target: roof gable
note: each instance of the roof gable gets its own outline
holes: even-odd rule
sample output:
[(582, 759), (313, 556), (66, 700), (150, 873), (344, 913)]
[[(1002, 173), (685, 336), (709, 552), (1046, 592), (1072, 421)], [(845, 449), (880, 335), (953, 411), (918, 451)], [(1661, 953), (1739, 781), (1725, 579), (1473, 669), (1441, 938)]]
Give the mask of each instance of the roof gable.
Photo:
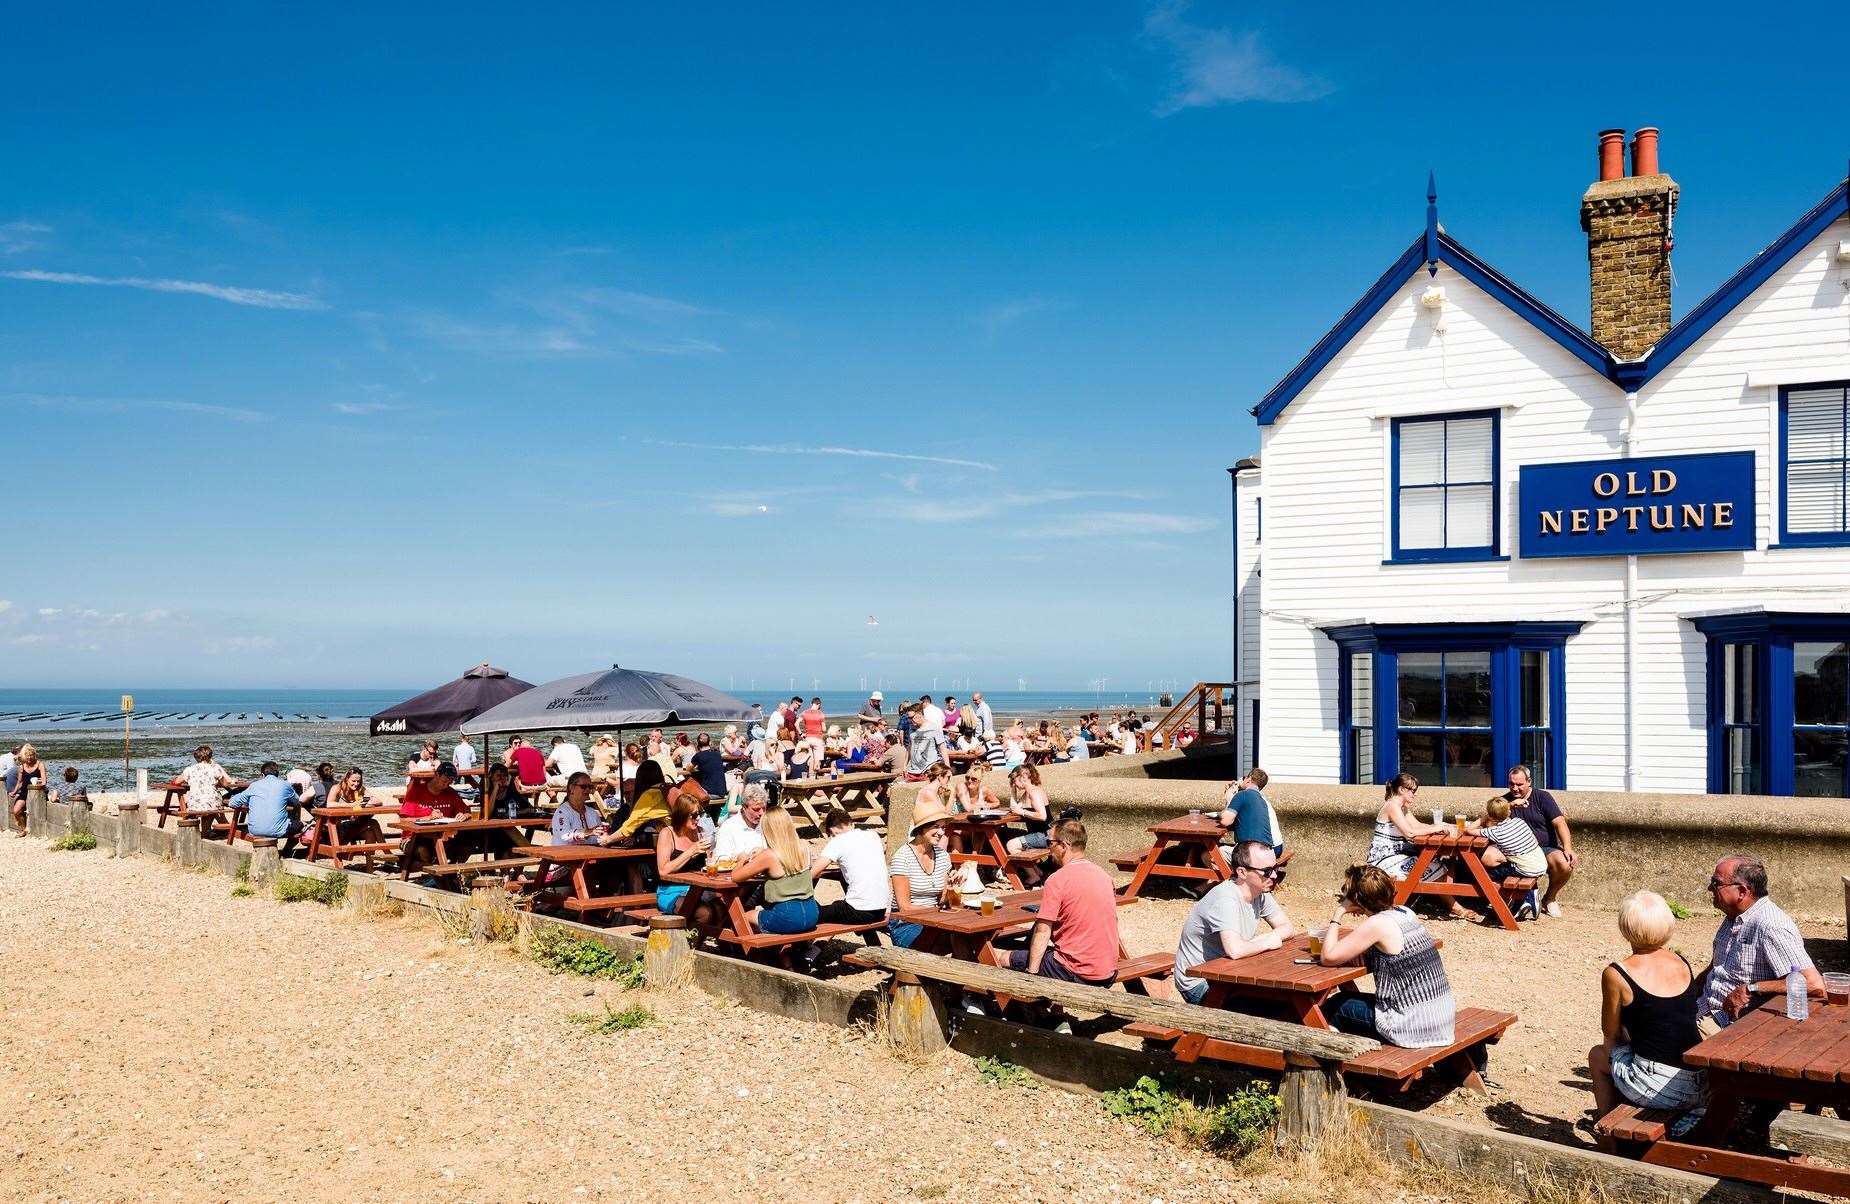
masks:
[(1619, 361), (1585, 332), (1487, 264), (1438, 228), (1435, 199), (1429, 182), (1427, 228), (1293, 369), (1259, 401), (1252, 411), (1261, 425), (1270, 425), (1424, 264), (1433, 272), (1442, 261), (1577, 357), (1627, 391), (1635, 391), (1689, 348), (1837, 219), (1850, 213), (1850, 182), (1848, 178), (1673, 326), (1645, 356), (1635, 361)]

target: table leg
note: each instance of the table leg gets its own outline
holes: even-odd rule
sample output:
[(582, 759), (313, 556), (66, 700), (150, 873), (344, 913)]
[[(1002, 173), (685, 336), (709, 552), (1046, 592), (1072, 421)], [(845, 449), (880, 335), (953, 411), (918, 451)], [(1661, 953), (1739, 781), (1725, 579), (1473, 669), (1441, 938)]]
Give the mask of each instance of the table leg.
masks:
[(1493, 916), (1506, 931), (1518, 931), (1518, 925), (1508, 908), (1500, 889), (1490, 878), (1476, 850), (1471, 848), (1460, 849), (1461, 858), (1468, 873), (1477, 886)]
[(1208, 865), (1218, 876), (1216, 884), (1232, 878), (1232, 870), (1225, 859), (1218, 839), (1210, 839), (1205, 844), (1204, 859)]
[(1010, 860), (1005, 844), (998, 829), (992, 828), (988, 832), (991, 854), (994, 858), (996, 867), (1006, 880), (1018, 891), (1025, 889), (1023, 877)]
[(329, 820), (325, 818), (316, 817), (314, 833), (310, 840), (305, 856), (307, 862), (312, 864), (318, 859), (323, 835)]
[(1124, 898), (1135, 899), (1154, 868), (1165, 844), (1161, 837), (1157, 837), (1134, 872), (1132, 880), (1124, 889)]
[(346, 821), (339, 819), (332, 819), (328, 826), (326, 846), (326, 851), (336, 868), (345, 869), (342, 853), (343, 844), (342, 840), (341, 825)]
[[(1201, 1034), (1185, 1033), (1174, 1044), (1172, 1052), (1177, 1062), (1191, 1063), (1199, 1060), (1208, 1039)], [(1211, 981), (1199, 1006), (1216, 1008), (1223, 1007), (1231, 989), (1225, 984)]]
[(1420, 893), (1419, 888), (1423, 881), (1425, 872), (1433, 860), (1437, 852), (1436, 846), (1421, 846), (1415, 861), (1404, 879), (1395, 885), (1395, 905), (1404, 905), (1415, 893)]

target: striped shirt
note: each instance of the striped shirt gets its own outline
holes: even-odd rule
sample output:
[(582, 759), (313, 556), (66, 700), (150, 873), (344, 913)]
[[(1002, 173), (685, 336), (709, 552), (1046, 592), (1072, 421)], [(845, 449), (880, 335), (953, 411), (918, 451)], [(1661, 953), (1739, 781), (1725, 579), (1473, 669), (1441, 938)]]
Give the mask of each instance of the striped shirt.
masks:
[(1388, 913), (1395, 919), (1404, 940), (1401, 952), (1392, 955), (1377, 947), (1366, 950), (1363, 959), (1376, 984), (1375, 1023), (1383, 1041), (1406, 1048), (1446, 1047), (1454, 1040), (1456, 1004), (1440, 956), (1429, 932), (1409, 909), (1397, 906)]
[(1711, 1016), (1723, 1028), (1732, 1022), (1721, 1006), (1724, 999), (1739, 985), (1784, 978), (1793, 971), (1813, 968), (1813, 963), (1805, 949), (1801, 935), (1790, 917), (1768, 898), (1760, 898), (1743, 914), (1725, 920), (1715, 934), (1705, 991), (1696, 1008), (1697, 1017)]
[(1547, 873), (1547, 862), (1532, 828), (1527, 822), (1513, 815), (1483, 831), (1495, 848), (1500, 850), (1520, 874), (1531, 877)]
[(908, 841), (897, 850), (891, 859), (890, 872), (895, 877), (903, 876), (908, 880), (911, 904), (917, 906), (935, 902), (943, 891), (951, 868), (951, 860), (947, 850), (941, 848), (934, 850), (934, 862), (929, 872), (924, 868), (912, 843)]

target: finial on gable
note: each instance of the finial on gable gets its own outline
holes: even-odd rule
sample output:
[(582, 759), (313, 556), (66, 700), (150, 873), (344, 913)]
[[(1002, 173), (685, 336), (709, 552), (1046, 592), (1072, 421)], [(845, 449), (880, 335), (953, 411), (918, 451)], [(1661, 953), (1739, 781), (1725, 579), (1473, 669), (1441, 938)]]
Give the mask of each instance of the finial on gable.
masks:
[(1438, 234), (1439, 230), (1436, 185), (1435, 174), (1429, 169), (1425, 241), (1425, 254), (1429, 275), (1436, 276), (1439, 253)]

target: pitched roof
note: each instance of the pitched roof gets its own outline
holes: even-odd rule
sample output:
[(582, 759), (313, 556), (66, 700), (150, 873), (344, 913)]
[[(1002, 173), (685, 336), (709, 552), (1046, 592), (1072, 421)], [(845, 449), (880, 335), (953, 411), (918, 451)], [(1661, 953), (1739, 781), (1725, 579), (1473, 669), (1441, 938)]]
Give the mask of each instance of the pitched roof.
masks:
[(1252, 410), (1261, 425), (1270, 425), (1423, 264), (1431, 270), (1442, 261), (1577, 357), (1623, 388), (1634, 390), (1666, 367), (1834, 221), (1850, 211), (1850, 180), (1836, 187), (1743, 268), (1695, 307), (1638, 361), (1618, 361), (1592, 337), (1437, 228), (1435, 207), (1429, 203), (1427, 228), (1302, 359)]

